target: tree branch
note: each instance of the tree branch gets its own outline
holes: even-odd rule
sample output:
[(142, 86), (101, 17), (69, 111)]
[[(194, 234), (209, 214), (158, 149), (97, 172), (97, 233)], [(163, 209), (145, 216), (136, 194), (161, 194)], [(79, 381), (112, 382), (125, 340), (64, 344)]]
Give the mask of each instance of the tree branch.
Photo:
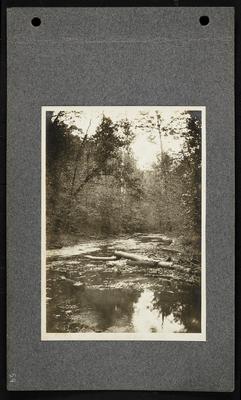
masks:
[(79, 186), (74, 193), (74, 196), (76, 196), (81, 190), (85, 185), (86, 184), (100, 171), (98, 167), (94, 168), (91, 172), (91, 173), (88, 174), (84, 180)]

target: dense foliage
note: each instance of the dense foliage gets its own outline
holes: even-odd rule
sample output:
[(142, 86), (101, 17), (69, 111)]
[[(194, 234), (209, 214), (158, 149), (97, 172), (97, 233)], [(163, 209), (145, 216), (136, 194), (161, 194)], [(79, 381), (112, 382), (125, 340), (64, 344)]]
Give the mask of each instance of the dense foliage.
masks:
[[(186, 232), (190, 234), (200, 236), (201, 209), (201, 122), (199, 113), (184, 113), (181, 117), (173, 118), (165, 127), (160, 113), (140, 115), (139, 121), (121, 120), (115, 123), (108, 117), (104, 115), (94, 134), (90, 134), (91, 128), (91, 120), (85, 131), (70, 122), (74, 119), (66, 112), (55, 113), (47, 112), (46, 129), (46, 209), (48, 246), (57, 245), (72, 236), (91, 235), (112, 235), (121, 233), (144, 232)], [(151, 169), (139, 169), (133, 154), (132, 145), (137, 128), (151, 139), (156, 128), (160, 138), (160, 155)], [(183, 144), (177, 153), (163, 151), (162, 138), (165, 134), (181, 139)]]

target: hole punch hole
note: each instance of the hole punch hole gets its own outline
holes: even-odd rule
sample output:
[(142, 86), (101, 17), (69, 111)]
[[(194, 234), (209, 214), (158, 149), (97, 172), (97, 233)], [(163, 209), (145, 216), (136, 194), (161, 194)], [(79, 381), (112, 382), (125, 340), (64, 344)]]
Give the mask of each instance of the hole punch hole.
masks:
[(41, 19), (37, 17), (35, 17), (31, 20), (31, 24), (35, 27), (37, 27), (41, 25)]
[(205, 26), (209, 24), (209, 17), (207, 16), (201, 16), (199, 19), (200, 24), (203, 26)]

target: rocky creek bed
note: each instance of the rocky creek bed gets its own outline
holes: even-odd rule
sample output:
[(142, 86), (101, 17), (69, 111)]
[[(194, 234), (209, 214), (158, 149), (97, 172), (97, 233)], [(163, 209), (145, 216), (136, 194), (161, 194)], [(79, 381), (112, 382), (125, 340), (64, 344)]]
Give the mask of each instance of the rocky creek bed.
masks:
[[(201, 265), (200, 254), (182, 245), (180, 240), (173, 238), (169, 240), (161, 240), (161, 234), (137, 234), (115, 238), (83, 240), (73, 246), (69, 246), (47, 251), (46, 279), (47, 283), (47, 332), (140, 332), (144, 333), (153, 332), (201, 332), (201, 291), (200, 287), (201, 275)], [(169, 266), (163, 268), (159, 265), (148, 265), (121, 257), (116, 258), (115, 254), (122, 251), (148, 259), (166, 262)]]

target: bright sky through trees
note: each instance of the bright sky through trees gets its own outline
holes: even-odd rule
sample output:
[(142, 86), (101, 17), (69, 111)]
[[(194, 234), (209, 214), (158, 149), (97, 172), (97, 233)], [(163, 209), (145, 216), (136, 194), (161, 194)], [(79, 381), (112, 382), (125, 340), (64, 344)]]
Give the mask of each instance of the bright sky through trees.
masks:
[[(142, 113), (146, 115), (153, 115), (157, 110), (161, 115), (163, 120), (162, 124), (164, 126), (168, 125), (173, 117), (176, 118), (181, 115), (184, 111), (188, 111), (188, 109), (177, 107), (90, 107), (71, 107), (69, 113), (64, 106), (64, 108), (67, 112), (70, 125), (74, 125), (79, 129), (82, 129), (83, 133), (89, 128), (89, 136), (94, 135), (97, 127), (101, 122), (103, 115), (110, 118), (114, 123), (127, 118), (132, 124), (132, 129), (135, 134), (135, 138), (131, 146), (139, 168), (145, 170), (151, 169), (157, 158), (158, 154), (160, 154), (160, 139), (157, 130), (154, 129), (150, 131), (138, 128), (137, 126), (142, 117)], [(171, 154), (179, 151), (182, 146), (182, 138), (176, 138), (169, 134), (166, 136), (162, 135), (162, 140), (163, 150)], [(66, 114), (63, 122), (67, 123)], [(72, 134), (79, 134), (78, 129)], [(183, 120), (181, 124), (185, 124), (185, 120)], [(58, 110), (62, 110), (60, 106)], [(152, 137), (150, 141), (150, 133)]]

